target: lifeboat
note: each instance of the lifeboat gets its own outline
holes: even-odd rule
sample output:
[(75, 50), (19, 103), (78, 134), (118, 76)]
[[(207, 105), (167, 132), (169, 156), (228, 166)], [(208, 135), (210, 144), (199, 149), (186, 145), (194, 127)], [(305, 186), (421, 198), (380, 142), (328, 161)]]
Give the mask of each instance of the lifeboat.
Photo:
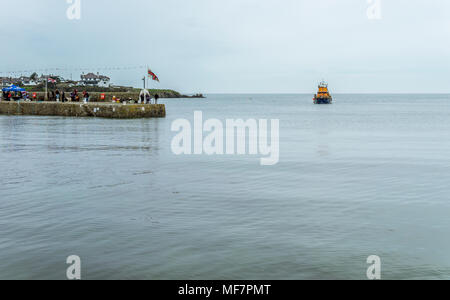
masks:
[(325, 82), (323, 81), (319, 84), (318, 89), (318, 93), (313, 97), (314, 104), (332, 104), (333, 100), (332, 96), (330, 94), (328, 88), (328, 84)]

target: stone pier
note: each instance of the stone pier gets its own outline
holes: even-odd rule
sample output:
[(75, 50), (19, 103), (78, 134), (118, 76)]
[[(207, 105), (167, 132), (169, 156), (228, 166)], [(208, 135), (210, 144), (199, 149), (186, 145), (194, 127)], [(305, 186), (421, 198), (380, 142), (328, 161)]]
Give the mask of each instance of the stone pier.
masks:
[(162, 118), (166, 117), (165, 104), (130, 104), (108, 103), (77, 103), (71, 102), (67, 103), (47, 102), (30, 102), (20, 101), (18, 102), (0, 101), (0, 115), (20, 115), (43, 116), (83, 117), (115, 118), (120, 119), (151, 118)]

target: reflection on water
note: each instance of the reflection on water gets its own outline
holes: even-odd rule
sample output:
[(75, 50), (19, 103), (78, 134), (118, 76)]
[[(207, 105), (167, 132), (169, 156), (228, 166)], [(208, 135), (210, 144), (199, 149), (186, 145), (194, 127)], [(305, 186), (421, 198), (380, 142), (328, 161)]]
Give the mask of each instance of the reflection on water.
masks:
[[(166, 100), (168, 115), (166, 119), (124, 120), (0, 116), (0, 278), (65, 279), (66, 257), (75, 254), (82, 258), (83, 274), (85, 279), (334, 279), (365, 279), (367, 267), (366, 260), (369, 255), (378, 255), (382, 258), (384, 279), (450, 278), (449, 204), (448, 200), (450, 172), (448, 156), (450, 148), (449, 96), (336, 95), (336, 104), (328, 106), (311, 105), (311, 95), (214, 95), (202, 100)], [(280, 164), (263, 168), (256, 156), (174, 156), (170, 150), (172, 120), (180, 118), (192, 119), (194, 110), (203, 110), (204, 118), (230, 119), (281, 119)]]

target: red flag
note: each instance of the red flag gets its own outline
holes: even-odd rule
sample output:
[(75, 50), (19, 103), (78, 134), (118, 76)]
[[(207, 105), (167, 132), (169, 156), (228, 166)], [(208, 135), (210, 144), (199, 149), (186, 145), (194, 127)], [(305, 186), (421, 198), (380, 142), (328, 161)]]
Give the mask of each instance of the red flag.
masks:
[(149, 68), (148, 70), (148, 76), (152, 78), (152, 80), (160, 82), (159, 81), (159, 79), (155, 73), (153, 73)]
[(53, 78), (48, 78), (48, 82), (51, 83), (56, 83), (56, 80), (52, 79)]

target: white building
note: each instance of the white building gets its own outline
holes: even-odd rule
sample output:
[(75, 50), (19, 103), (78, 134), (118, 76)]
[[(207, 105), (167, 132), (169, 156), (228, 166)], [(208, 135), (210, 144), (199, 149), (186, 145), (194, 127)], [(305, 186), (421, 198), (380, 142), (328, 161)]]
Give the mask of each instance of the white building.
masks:
[(110, 87), (110, 78), (106, 76), (100, 75), (98, 72), (97, 75), (93, 73), (89, 73), (85, 75), (81, 75), (81, 79), (80, 84), (86, 86)]
[(36, 82), (29, 77), (23, 76), (19, 78), (22, 84), (22, 85), (29, 86), (36, 86), (37, 84), (37, 82)]

